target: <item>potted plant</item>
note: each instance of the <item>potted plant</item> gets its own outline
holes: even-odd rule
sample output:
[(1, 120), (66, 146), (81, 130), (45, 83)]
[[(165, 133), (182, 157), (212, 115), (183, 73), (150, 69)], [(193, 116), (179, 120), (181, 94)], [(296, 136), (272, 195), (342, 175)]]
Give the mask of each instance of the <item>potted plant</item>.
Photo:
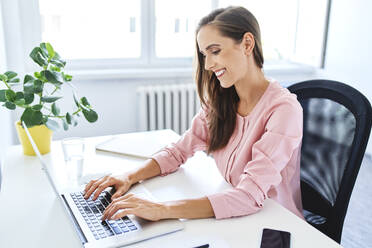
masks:
[[(35, 155), (32, 147), (20, 122), (24, 122), (28, 128), (40, 151), (43, 154), (50, 152), (50, 147), (52, 132), (58, 130), (62, 125), (64, 130), (68, 130), (69, 126), (77, 126), (77, 118), (82, 114), (88, 122), (94, 122), (98, 119), (98, 115), (93, 109), (86, 97), (78, 98), (73, 85), (71, 84), (72, 76), (65, 73), (64, 70), (66, 63), (53, 48), (49, 43), (41, 43), (40, 46), (34, 48), (30, 54), (31, 59), (42, 68), (32, 75), (26, 74), (22, 84), (14, 71), (8, 71), (0, 75), (0, 83), (5, 85), (4, 89), (0, 90), (0, 100), (7, 109), (12, 110), (19, 108), (23, 110), (20, 120), (16, 122), (16, 127), (19, 139), (23, 147), (24, 154), (29, 155)], [(62, 98), (58, 93), (65, 84), (70, 85), (76, 108), (68, 112), (62, 112), (56, 102)]]

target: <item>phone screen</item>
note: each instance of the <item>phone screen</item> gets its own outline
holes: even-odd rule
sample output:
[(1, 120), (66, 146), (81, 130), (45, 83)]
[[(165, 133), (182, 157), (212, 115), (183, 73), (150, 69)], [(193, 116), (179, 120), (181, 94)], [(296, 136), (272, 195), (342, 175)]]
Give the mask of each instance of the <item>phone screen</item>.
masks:
[(261, 244), (260, 248), (290, 248), (290, 234), (289, 232), (276, 230), (264, 228), (263, 231), (262, 237)]

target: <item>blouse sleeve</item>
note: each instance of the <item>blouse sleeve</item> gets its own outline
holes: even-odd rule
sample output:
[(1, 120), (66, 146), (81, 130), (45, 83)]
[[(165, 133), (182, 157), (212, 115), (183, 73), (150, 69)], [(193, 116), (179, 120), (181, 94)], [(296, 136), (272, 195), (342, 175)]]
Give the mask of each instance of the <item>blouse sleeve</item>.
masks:
[(248, 215), (256, 212), (263, 207), (263, 203), (267, 196), (269, 189), (278, 185), (282, 182), (282, 177), (281, 172), (287, 165), (294, 153), (301, 144), (302, 138), (302, 126), (303, 118), (301, 105), (297, 101), (294, 103), (289, 101), (276, 106), (269, 116), (265, 126), (265, 131), (261, 137), (252, 147), (252, 160), (247, 163), (236, 187), (223, 192), (208, 196), (217, 219), (227, 218), (235, 216)]
[(176, 143), (172, 143), (155, 154), (152, 158), (156, 160), (160, 167), (162, 176), (166, 175), (173, 172), (177, 170), (181, 164), (185, 163), (187, 159), (193, 155), (196, 151), (207, 150), (208, 129), (206, 119), (206, 115), (205, 110), (201, 109), (198, 114), (194, 117), (192, 121), (191, 128), (186, 131), (182, 136)]

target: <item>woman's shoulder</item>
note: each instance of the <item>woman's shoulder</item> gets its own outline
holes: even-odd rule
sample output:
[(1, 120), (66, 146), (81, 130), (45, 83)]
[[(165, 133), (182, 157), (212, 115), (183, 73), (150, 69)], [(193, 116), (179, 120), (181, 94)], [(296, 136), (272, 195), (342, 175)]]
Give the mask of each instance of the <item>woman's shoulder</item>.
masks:
[(290, 92), (287, 88), (283, 87), (280, 83), (274, 80), (273, 79), (270, 83), (270, 89), (266, 98), (266, 108), (271, 110), (283, 107), (290, 108), (291, 108), (295, 111), (302, 111), (302, 109), (301, 105), (298, 101), (297, 99), (297, 95), (294, 94)]

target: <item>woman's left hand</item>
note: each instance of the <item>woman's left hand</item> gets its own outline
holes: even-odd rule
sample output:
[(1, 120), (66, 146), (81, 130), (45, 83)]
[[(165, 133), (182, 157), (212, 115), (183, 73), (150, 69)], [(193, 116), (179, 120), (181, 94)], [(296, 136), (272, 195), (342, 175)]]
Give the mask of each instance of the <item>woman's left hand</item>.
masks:
[(165, 205), (158, 203), (153, 202), (140, 198), (133, 194), (128, 194), (113, 200), (107, 207), (103, 213), (102, 220), (109, 219), (115, 220), (123, 217), (129, 214), (132, 214), (147, 220), (156, 221), (166, 218), (165, 215), (166, 211), (165, 210)]

